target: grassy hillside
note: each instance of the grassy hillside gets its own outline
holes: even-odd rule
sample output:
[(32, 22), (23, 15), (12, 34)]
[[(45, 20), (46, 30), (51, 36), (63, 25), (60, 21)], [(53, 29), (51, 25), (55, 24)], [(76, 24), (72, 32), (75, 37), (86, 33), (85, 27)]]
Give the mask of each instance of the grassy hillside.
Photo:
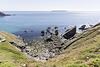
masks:
[[(10, 42), (12, 41), (16, 43), (17, 44), (18, 44), (16, 40), (15, 41), (15, 36), (11, 34), (1, 31), (0, 30), (0, 35), (7, 40), (4, 42), (0, 42), (0, 67), (13, 67), (17, 65), (19, 65), (20, 62), (27, 60), (23, 53), (22, 53), (16, 48), (9, 43)], [(2, 41), (2, 38), (1, 39)]]
[(76, 38), (82, 38), (72, 44), (70, 45), (72, 46), (70, 46), (59, 55), (54, 57), (46, 62), (39, 62), (31, 63), (30, 62), (29, 67), (34, 67), (32, 66), (37, 67), (100, 67), (100, 26), (97, 26), (97, 27), (89, 29), (81, 34), (84, 34), (79, 36), (79, 37)]

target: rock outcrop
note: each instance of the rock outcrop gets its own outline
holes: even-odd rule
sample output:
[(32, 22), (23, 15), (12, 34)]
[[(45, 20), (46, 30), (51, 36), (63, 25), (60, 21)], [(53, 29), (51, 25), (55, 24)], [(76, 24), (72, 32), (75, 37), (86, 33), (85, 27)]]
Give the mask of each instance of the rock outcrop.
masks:
[(82, 25), (79, 29), (80, 30), (86, 30), (86, 27), (85, 29), (86, 25)]
[(67, 30), (63, 36), (64, 38), (69, 39), (75, 35), (76, 33), (76, 26), (72, 27), (72, 28)]
[(0, 42), (5, 42), (7, 40), (2, 36), (0, 34)]
[(23, 38), (19, 36), (15, 36), (15, 38), (18, 43), (17, 44), (13, 41), (10, 41), (9, 43), (16, 47), (22, 52), (24, 52), (26, 48), (27, 43), (25, 42)]

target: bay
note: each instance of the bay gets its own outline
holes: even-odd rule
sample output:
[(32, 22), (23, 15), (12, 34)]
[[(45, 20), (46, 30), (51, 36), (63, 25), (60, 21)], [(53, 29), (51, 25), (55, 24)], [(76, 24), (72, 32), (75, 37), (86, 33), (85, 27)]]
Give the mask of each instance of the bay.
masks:
[[(10, 16), (0, 17), (0, 31), (6, 31), (6, 32), (21, 36), (21, 37), (26, 38), (35, 38), (40, 36), (40, 32), (43, 30), (44, 30), (48, 27), (50, 27), (55, 28), (53, 27), (58, 26), (59, 28), (59, 32), (63, 32), (62, 33), (65, 31), (64, 27), (68, 28), (67, 29), (71, 28), (71, 26), (75, 26), (75, 24), (78, 28), (79, 27), (84, 24), (87, 25), (88, 28), (89, 24), (95, 24), (99, 22), (100, 20), (100, 14), (99, 10), (98, 12), (93, 12), (87, 11), (89, 12), (83, 11), (74, 11), (60, 12), (44, 11), (2, 11), (7, 14), (13, 14), (11, 15), (15, 14), (15, 16)], [(28, 30), (27, 34), (26, 32), (25, 34), (24, 30)], [(30, 31), (32, 30), (33, 32)]]

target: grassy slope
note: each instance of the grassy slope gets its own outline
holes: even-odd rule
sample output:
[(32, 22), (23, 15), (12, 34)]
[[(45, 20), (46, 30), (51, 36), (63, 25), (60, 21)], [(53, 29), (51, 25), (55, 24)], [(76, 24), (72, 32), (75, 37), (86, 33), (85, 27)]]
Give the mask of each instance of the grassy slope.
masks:
[(14, 39), (14, 35), (4, 32), (0, 31), (0, 35), (1, 35), (7, 40), (4, 42), (0, 43), (0, 67), (4, 66), (5, 67), (6, 67), (7, 64), (9, 66), (10, 64), (10, 67), (12, 66), (13, 67), (17, 64), (13, 64), (19, 62), (26, 60), (27, 60), (25, 56), (23, 55), (25, 54), (23, 54), (13, 46), (9, 43), (9, 41), (13, 41), (17, 44), (18, 44), (16, 40)]
[(98, 28), (98, 29), (94, 31), (94, 32), (90, 34), (91, 31), (88, 31), (88, 33), (82, 37), (85, 37), (81, 39), (76, 42), (68, 48), (62, 52), (59, 56), (55, 56), (55, 57), (46, 62), (42, 62), (42, 63), (40, 62), (36, 63), (38, 62), (32, 63), (31, 64), (30, 62), (29, 67), (37, 66), (36, 67), (38, 66), (43, 67), (100, 67), (100, 28)]
[[(100, 28), (98, 28), (98, 29), (94, 31), (94, 32), (90, 34), (91, 30), (90, 32), (89, 30), (87, 34), (83, 36), (83, 38), (79, 40), (65, 50), (59, 55), (54, 57), (46, 62), (36, 62), (33, 60), (32, 59), (29, 63), (29, 61), (25, 61), (25, 63), (28, 63), (29, 67), (39, 67), (37, 66), (44, 67), (99, 67), (100, 65)], [(10, 34), (0, 31), (0, 35), (1, 35), (6, 38), (7, 41), (2, 43), (0, 43), (0, 67), (13, 67), (17, 65), (18, 65), (20, 64), (16, 64), (14, 63), (18, 62), (26, 60), (25, 56), (13, 46), (10, 43), (9, 45), (9, 41), (15, 41), (15, 43), (17, 43), (15, 39), (14, 40), (14, 35)], [(12, 61), (13, 63), (11, 63)], [(9, 62), (6, 62), (7, 61)]]

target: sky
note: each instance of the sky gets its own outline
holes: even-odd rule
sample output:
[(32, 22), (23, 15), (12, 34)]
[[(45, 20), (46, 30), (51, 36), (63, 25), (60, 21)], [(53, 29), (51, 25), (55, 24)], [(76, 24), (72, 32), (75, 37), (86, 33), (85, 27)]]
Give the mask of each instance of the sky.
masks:
[(60, 10), (75, 11), (100, 11), (100, 0), (0, 0), (0, 11), (47, 11), (56, 10)]

